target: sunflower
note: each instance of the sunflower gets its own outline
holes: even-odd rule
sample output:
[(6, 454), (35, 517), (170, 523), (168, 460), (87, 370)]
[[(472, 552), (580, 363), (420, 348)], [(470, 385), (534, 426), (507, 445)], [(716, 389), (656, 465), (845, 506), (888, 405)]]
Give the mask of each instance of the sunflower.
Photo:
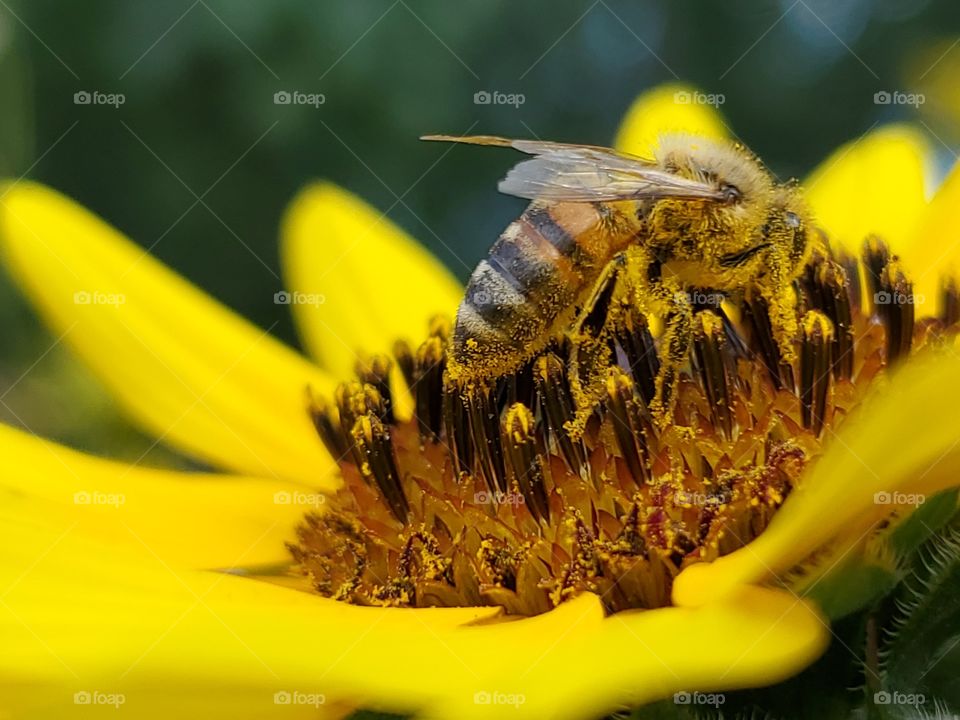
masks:
[[(603, 408), (576, 442), (562, 432), (571, 402), (556, 347), (474, 406), (443, 391), (446, 340), (463, 289), (427, 252), (362, 201), (328, 182), (307, 187), (283, 217), (281, 255), (287, 288), (274, 301), (290, 303), (309, 361), (217, 303), (89, 212), (45, 186), (18, 180), (1, 188), (0, 244), (7, 269), (53, 331), (91, 368), (130, 417), (165, 443), (218, 471), (191, 473), (129, 465), (80, 453), (9, 427), (2, 428), (0, 527), (0, 708), (13, 717), (59, 717), (76, 704), (121, 706), (138, 717), (341, 717), (360, 707), (427, 717), (592, 717), (685, 692), (765, 686), (794, 675), (819, 657), (830, 639), (830, 619), (862, 607), (877, 588), (861, 584), (865, 568), (894, 569), (888, 538), (920, 501), (956, 483), (960, 360), (952, 347), (960, 306), (951, 275), (960, 174), (951, 174), (930, 202), (925, 195), (927, 149), (921, 136), (905, 125), (881, 128), (837, 150), (806, 182), (808, 197), (832, 250), (813, 259), (798, 284), (803, 314), (796, 364), (777, 358), (762, 300), (701, 311), (691, 362), (679, 381), (678, 423), (654, 430), (643, 410), (656, 351), (656, 319), (625, 313), (616, 346), (630, 362), (610, 371)], [(667, 85), (640, 96), (616, 135), (617, 148), (645, 156), (664, 130), (727, 137), (727, 127), (710, 107), (676, 101), (691, 88)]]

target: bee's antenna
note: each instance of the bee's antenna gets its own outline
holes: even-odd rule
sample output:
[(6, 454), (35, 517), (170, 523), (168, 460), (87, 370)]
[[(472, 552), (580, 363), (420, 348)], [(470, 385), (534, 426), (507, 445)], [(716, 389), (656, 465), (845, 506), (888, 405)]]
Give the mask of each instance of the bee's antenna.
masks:
[(458, 143), (480, 145), (487, 145), (503, 147), (513, 147), (513, 141), (509, 139), (500, 137), (486, 135), (464, 136), (457, 136), (441, 134), (430, 134), (421, 136), (420, 140)]

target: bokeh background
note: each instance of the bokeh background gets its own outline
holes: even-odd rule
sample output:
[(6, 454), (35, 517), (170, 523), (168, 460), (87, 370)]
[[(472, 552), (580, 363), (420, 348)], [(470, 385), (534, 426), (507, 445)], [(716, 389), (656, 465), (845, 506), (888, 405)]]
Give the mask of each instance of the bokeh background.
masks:
[[(929, 136), (944, 168), (953, 161), (960, 137), (960, 5), (953, 0), (565, 0), (538, 2), (419, 0), (165, 0), (156, 3), (131, 0), (0, 0), (0, 175), (39, 179), (65, 192), (100, 214), (171, 266), (250, 319), (295, 345), (287, 307), (270, 302), (280, 285), (276, 246), (279, 217), (296, 190), (315, 177), (328, 178), (361, 195), (434, 251), (462, 280), (523, 203), (497, 195), (494, 184), (512, 160), (509, 153), (459, 148), (445, 155), (442, 148), (416, 141), (425, 132), (476, 132), (608, 144), (625, 109), (639, 92), (663, 82), (683, 80), (719, 97), (729, 125), (782, 176), (801, 176), (838, 145), (883, 122), (911, 120)], [(86, 449), (157, 463), (178, 462), (121, 419), (97, 384), (42, 327), (3, 275), (0, 279), (0, 419)], [(325, 102), (315, 106), (275, 104), (275, 92), (322, 93)], [(123, 94), (123, 105), (76, 104), (77, 92)], [(476, 104), (475, 95), (483, 91), (523, 95), (523, 104)], [(877, 92), (923, 94), (924, 103), (876, 103)]]

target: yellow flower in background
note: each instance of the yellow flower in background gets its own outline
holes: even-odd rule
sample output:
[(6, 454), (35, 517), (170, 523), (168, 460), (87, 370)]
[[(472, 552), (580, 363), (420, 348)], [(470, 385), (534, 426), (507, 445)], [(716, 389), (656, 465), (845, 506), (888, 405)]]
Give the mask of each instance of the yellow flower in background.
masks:
[[(815, 604), (780, 586), (798, 564), (825, 553), (822, 573), (859, 554), (877, 525), (907, 500), (956, 484), (960, 361), (948, 338), (955, 308), (939, 306), (941, 278), (951, 271), (959, 179), (955, 171), (928, 204), (923, 185), (927, 147), (909, 128), (889, 127), (870, 134), (828, 158), (808, 182), (809, 198), (828, 235), (858, 258), (865, 235), (880, 234), (900, 260), (874, 240), (871, 257), (883, 260), (878, 292), (926, 293), (931, 302), (884, 311), (882, 324), (870, 320), (869, 277), (860, 278), (865, 300), (849, 308), (859, 329), (856, 375), (830, 385), (824, 367), (805, 381), (810, 399), (782, 388), (759, 430), (789, 431), (795, 442), (712, 508), (728, 515), (702, 538), (686, 538), (673, 524), (702, 509), (695, 497), (634, 521), (598, 472), (576, 480), (554, 453), (550, 469), (576, 513), (533, 520), (525, 507), (510, 507), (501, 524), (531, 537), (523, 561), (491, 534), (471, 546), (469, 531), (500, 521), (455, 493), (445, 443), (421, 442), (442, 420), (430, 394), (430, 358), (446, 329), (434, 316), (453, 313), (463, 290), (428, 253), (361, 200), (328, 183), (308, 187), (294, 200), (283, 221), (281, 254), (292, 312), (311, 360), (303, 358), (192, 286), (89, 212), (43, 185), (18, 181), (0, 189), (0, 247), (6, 267), (49, 325), (88, 364), (133, 419), (161, 440), (224, 473), (187, 473), (139, 468), (85, 455), (6, 427), (0, 433), (0, 647), (0, 709), (15, 717), (57, 717), (73, 704), (121, 704), (134, 716), (338, 717), (360, 706), (433, 718), (590, 717), (685, 692), (772, 685), (815, 661), (829, 641), (829, 624)], [(642, 154), (659, 130), (724, 135), (722, 121), (708, 108), (671, 100), (683, 87), (653, 89), (634, 104), (617, 137), (618, 147)], [(690, 467), (746, 449), (722, 432), (723, 419), (701, 403), (707, 436), (672, 435)], [(619, 590), (597, 579), (617, 555), (634, 558), (658, 521), (669, 546)], [(405, 503), (417, 524), (440, 518), (462, 555), (460, 565), (432, 549), (433, 534), (396, 521)], [(630, 453), (621, 443), (619, 453), (585, 447), (580, 466), (622, 468)], [(944, 316), (915, 347), (902, 337), (925, 312)], [(803, 337), (809, 356), (822, 362), (829, 334), (822, 325)], [(504, 467), (529, 448), (517, 418), (517, 441), (506, 441)], [(476, 567), (501, 573), (476, 589), (458, 572)], [(689, 540), (707, 562), (676, 561), (675, 549)], [(543, 537), (558, 568), (535, 574)], [(290, 545), (314, 584), (283, 572), (291, 563)], [(411, 593), (451, 607), (412, 607)], [(604, 541), (583, 535), (598, 527), (620, 534)], [(356, 508), (379, 527), (358, 530)], [(815, 280), (821, 290), (841, 287), (832, 276)], [(831, 409), (825, 432), (809, 422)], [(338, 427), (363, 399), (353, 427)], [(357, 368), (368, 386), (344, 384)], [(706, 397), (691, 381), (691, 408)], [(696, 469), (713, 489), (723, 479)], [(744, 417), (766, 405), (753, 396)], [(403, 484), (397, 498), (383, 478)], [(375, 359), (393, 352), (393, 366)]]

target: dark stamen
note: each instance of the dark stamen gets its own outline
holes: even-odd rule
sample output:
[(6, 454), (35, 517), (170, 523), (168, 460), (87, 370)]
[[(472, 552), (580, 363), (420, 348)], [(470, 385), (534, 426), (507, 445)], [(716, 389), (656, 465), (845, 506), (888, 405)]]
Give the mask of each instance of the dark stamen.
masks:
[(465, 404), (469, 421), (470, 431), (476, 453), (476, 469), (484, 479), (490, 492), (506, 492), (508, 488), (506, 480), (500, 436), (500, 425), (494, 392), (487, 388), (472, 388), (467, 391)]
[(636, 309), (632, 303), (628, 303), (623, 308), (613, 336), (626, 356), (630, 371), (636, 382), (638, 391), (645, 405), (649, 405), (655, 397), (655, 381), (660, 368), (660, 364), (654, 340), (646, 317)]
[(413, 350), (409, 343), (405, 340), (399, 339), (394, 342), (393, 351), (394, 357), (408, 388), (412, 390), (415, 380), (414, 376), (415, 360)]
[(331, 404), (322, 396), (314, 392), (312, 388), (308, 386), (306, 391), (308, 412), (317, 432), (328, 451), (335, 460), (340, 461), (349, 451), (338, 419)]
[(533, 372), (533, 362), (527, 362), (505, 381), (500, 383), (499, 392), (499, 403), (498, 407), (502, 410), (515, 403), (520, 402), (530, 407), (534, 407), (536, 400), (536, 385)]
[(694, 365), (700, 377), (700, 382), (710, 406), (711, 416), (714, 424), (719, 424), (725, 439), (731, 439), (733, 432), (733, 411), (728, 384), (735, 375), (735, 369), (729, 368), (729, 356), (723, 322), (720, 316), (710, 311), (702, 311), (696, 315), (693, 349)]
[(886, 358), (888, 363), (892, 363), (909, 353), (912, 343), (915, 314), (915, 305), (912, 284), (905, 276), (896, 260), (891, 260), (883, 269), (880, 276), (880, 288), (874, 297), (876, 310), (886, 329)]
[(892, 258), (888, 246), (878, 236), (872, 235), (865, 240), (862, 260), (870, 299), (876, 309), (875, 297), (881, 289), (881, 275), (883, 270)]
[(409, 506), (400, 481), (389, 430), (375, 413), (368, 413), (357, 419), (352, 430), (353, 439), (363, 460), (358, 467), (362, 476), (369, 482), (374, 483), (380, 490), (392, 513), (401, 523), (405, 523), (409, 512)]
[(534, 433), (535, 419), (531, 410), (521, 403), (516, 403), (508, 409), (503, 424), (503, 438), (506, 455), (513, 479), (524, 498), (526, 505), (535, 519), (549, 521), (550, 517), (546, 488), (544, 458), (538, 447)]
[(800, 395), (803, 425), (817, 435), (821, 433), (826, 417), (827, 397), (831, 379), (831, 350), (834, 338), (834, 331), (829, 319), (820, 311), (810, 311), (804, 316), (802, 324), (803, 336), (800, 359), (801, 391)]
[(834, 329), (834, 336), (832, 356), (832, 370), (836, 378), (849, 380), (852, 376), (854, 367), (854, 335), (849, 285), (846, 272), (840, 264), (827, 259), (814, 270), (815, 291), (817, 296), (815, 308), (823, 312), (831, 322)]
[(452, 458), (455, 476), (458, 481), (471, 473), (474, 459), (474, 455), (467, 411), (462, 397), (459, 391), (450, 387), (444, 378), (443, 409), (443, 419), (444, 433)]
[(743, 316), (748, 323), (752, 346), (757, 349), (776, 387), (792, 389), (794, 386), (792, 366), (781, 361), (780, 349), (774, 336), (769, 314), (769, 304), (757, 294), (743, 301)]
[(439, 440), (443, 424), (443, 376), (445, 365), (442, 341), (438, 337), (434, 336), (427, 339), (417, 350), (415, 362), (413, 390), (415, 401), (415, 412), (422, 440), (434, 442)]
[(571, 473), (579, 476), (585, 480), (589, 478), (590, 470), (585, 446), (582, 438), (573, 439), (565, 428), (565, 424), (574, 418), (575, 408), (567, 380), (564, 365), (554, 353), (548, 353), (537, 359), (534, 368), (534, 373), (537, 391), (551, 441), (559, 449), (560, 454)]
[(718, 315), (722, 320), (724, 331), (729, 348), (729, 353), (734, 365), (738, 359), (748, 360), (752, 359), (752, 352), (746, 341), (741, 335), (736, 324), (730, 318), (722, 305), (716, 305), (712, 311)]
[(381, 419), (388, 424), (394, 424), (392, 396), (390, 384), (390, 374), (392, 367), (392, 361), (387, 355), (374, 355), (368, 358), (356, 361), (355, 372), (360, 381), (375, 388), (382, 400), (383, 408)]
[(635, 384), (625, 372), (618, 367), (612, 367), (609, 372), (606, 384), (607, 396), (606, 403), (619, 450), (637, 486), (649, 481), (650, 475), (648, 470), (649, 456), (643, 414), (645, 406), (638, 402)]
[(860, 275), (860, 265), (854, 256), (842, 251), (838, 254), (837, 261), (843, 268), (848, 287), (848, 296), (853, 314), (859, 314), (862, 309), (862, 291)]
[(377, 391), (373, 386), (355, 381), (340, 384), (336, 389), (334, 395), (339, 413), (341, 434), (349, 455), (358, 467), (364, 462), (353, 436), (352, 430), (359, 417), (369, 413), (373, 413), (382, 418), (384, 411), (382, 399)]

